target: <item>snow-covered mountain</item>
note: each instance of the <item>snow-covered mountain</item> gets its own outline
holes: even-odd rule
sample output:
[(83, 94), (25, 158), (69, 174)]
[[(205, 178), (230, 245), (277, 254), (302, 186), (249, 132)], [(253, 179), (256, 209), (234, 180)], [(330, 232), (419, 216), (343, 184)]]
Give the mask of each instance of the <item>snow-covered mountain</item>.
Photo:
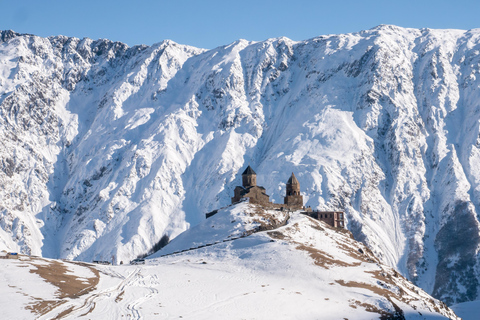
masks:
[(172, 238), (204, 219), (204, 213), (229, 204), (235, 186), (240, 184), (239, 173), (249, 163), (258, 174), (257, 180), (277, 203), (282, 201), (285, 183), (293, 170), (300, 182), (306, 205), (320, 209), (344, 209), (349, 230), (381, 259), (434, 296), (450, 304), (478, 298), (480, 274), (480, 223), (480, 31), (407, 29), (391, 26), (381, 26), (359, 33), (323, 36), (298, 43), (285, 38), (254, 42), (242, 40), (209, 51), (167, 41), (151, 46), (128, 46), (110, 41), (57, 37), (43, 38), (6, 31), (0, 34), (0, 218), (0, 247), (32, 254), (80, 260), (103, 259), (127, 260), (150, 249), (165, 236)]
[[(0, 279), (7, 282), (9, 286), (0, 286), (0, 294), (8, 299), (0, 301), (3, 316), (14, 319), (35, 317), (41, 319), (258, 319), (423, 319), (460, 319), (443, 302), (436, 300), (404, 278), (392, 268), (381, 264), (366, 246), (354, 240), (350, 232), (332, 228), (323, 223), (296, 212), (270, 210), (244, 202), (221, 210), (213, 217), (182, 233), (143, 265), (102, 266), (23, 256), (18, 260), (0, 260)], [(177, 250), (188, 250), (161, 257)]]

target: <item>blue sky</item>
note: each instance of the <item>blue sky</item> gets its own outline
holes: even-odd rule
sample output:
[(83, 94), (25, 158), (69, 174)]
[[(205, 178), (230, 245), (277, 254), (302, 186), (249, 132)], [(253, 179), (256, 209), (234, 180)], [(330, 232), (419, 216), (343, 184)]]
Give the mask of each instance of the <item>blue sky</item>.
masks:
[(11, 29), (18, 32), (35, 34), (41, 36), (59, 35), (74, 36), (79, 38), (88, 37), (93, 39), (104, 38), (124, 42), (131, 46), (137, 44), (152, 44), (167, 39), (183, 44), (206, 48), (212, 48), (230, 43), (240, 38), (259, 41), (275, 37), (285, 36), (294, 40), (305, 40), (319, 35), (355, 32), (371, 28), (380, 24), (392, 24), (404, 27), (421, 28), (440, 28), (471, 29), (480, 27), (480, 1), (465, 0), (447, 1), (442, 0), (430, 1), (350, 0), (315, 1), (309, 0), (244, 0), (240, 1), (218, 0), (126, 0), (84, 0), (80, 1), (62, 0), (0, 0), (0, 30)]

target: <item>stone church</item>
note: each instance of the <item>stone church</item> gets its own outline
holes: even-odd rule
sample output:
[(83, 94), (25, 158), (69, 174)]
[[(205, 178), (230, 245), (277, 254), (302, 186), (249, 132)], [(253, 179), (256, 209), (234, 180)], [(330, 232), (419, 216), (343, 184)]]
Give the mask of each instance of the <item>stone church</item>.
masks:
[(242, 174), (242, 186), (237, 186), (234, 190), (234, 197), (231, 198), (233, 204), (245, 199), (252, 203), (270, 206), (292, 209), (296, 210), (304, 208), (303, 203), (303, 197), (300, 192), (300, 184), (299, 182), (293, 173), (287, 182), (286, 187), (286, 193), (284, 199), (284, 205), (271, 203), (269, 197), (266, 193), (265, 187), (257, 186), (256, 174), (252, 168), (249, 165)]
[(287, 207), (291, 209), (299, 209), (303, 208), (303, 197), (300, 193), (300, 186), (299, 182), (293, 173), (287, 182), (286, 187), (286, 194), (284, 198), (284, 203), (283, 205), (271, 203), (269, 197), (266, 193), (265, 187), (257, 186), (256, 174), (252, 168), (249, 165), (242, 174), (242, 186), (237, 186), (234, 190), (234, 197), (231, 198), (232, 204), (239, 202), (243, 199), (247, 199), (251, 203), (280, 207)]
[[(284, 204), (278, 204), (270, 202), (269, 196), (266, 193), (265, 187), (257, 186), (256, 173), (249, 165), (242, 174), (242, 186), (237, 186), (234, 190), (234, 195), (231, 199), (232, 204), (238, 203), (243, 199), (248, 199), (249, 203), (259, 204), (265, 206), (283, 210), (305, 210), (300, 212), (311, 217), (325, 222), (333, 227), (344, 228), (344, 213), (340, 211), (314, 211), (309, 208), (305, 208), (303, 204), (303, 197), (300, 191), (300, 184), (293, 172), (286, 184), (286, 193), (284, 199)], [(207, 218), (215, 214), (217, 210), (206, 215)]]
[(234, 190), (234, 197), (232, 197), (232, 204), (239, 202), (242, 198), (248, 198), (250, 203), (263, 204), (269, 204), (270, 202), (269, 197), (266, 193), (265, 188), (256, 185), (256, 174), (249, 165), (242, 174), (242, 186), (237, 186)]

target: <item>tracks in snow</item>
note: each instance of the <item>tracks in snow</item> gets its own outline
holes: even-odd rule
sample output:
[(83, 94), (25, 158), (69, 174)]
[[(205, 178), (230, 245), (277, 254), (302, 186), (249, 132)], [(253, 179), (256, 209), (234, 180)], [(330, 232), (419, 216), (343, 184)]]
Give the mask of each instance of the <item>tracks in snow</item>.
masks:
[[(138, 267), (126, 277), (125, 277), (110, 267), (101, 271), (105, 274), (117, 278), (122, 278), (121, 282), (114, 286), (86, 296), (81, 305), (75, 305), (75, 300), (71, 300), (62, 306), (61, 311), (57, 308), (38, 319), (54, 319), (77, 318), (86, 316), (94, 311), (98, 303), (104, 300), (113, 300), (112, 302), (108, 302), (107, 305), (117, 305), (119, 306), (110, 312), (119, 313), (120, 308), (120, 313), (124, 313), (128, 315), (128, 319), (142, 319), (141, 309), (141, 305), (158, 294), (158, 290), (151, 285), (158, 285), (158, 279), (155, 275), (150, 277), (151, 279), (143, 277), (141, 273), (142, 269)], [(148, 293), (132, 301), (125, 301), (126, 305), (124, 308), (122, 303), (126, 290), (133, 287), (142, 287), (147, 289)]]

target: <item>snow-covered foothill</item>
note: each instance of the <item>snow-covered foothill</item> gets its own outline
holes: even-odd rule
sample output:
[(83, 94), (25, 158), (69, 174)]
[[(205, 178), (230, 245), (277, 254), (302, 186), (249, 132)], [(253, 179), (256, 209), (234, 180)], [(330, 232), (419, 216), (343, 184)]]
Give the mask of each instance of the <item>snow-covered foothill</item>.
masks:
[[(30, 288), (21, 285), (24, 274), (29, 273), (28, 264), (39, 265), (38, 259), (23, 257), (22, 266), (8, 260), (0, 260), (5, 267), (1, 269), (0, 275), (9, 280), (9, 292), (12, 303), (0, 305), (9, 314), (15, 315), (15, 310), (29, 311), (39, 319), (118, 319), (123, 318), (144, 319), (293, 319), (460, 319), (443, 303), (433, 298), (388, 266), (381, 264), (366, 246), (354, 240), (349, 231), (335, 228), (296, 212), (287, 213), (242, 203), (219, 211), (216, 215), (180, 235), (163, 249), (163, 253), (184, 249), (189, 250), (164, 256), (157, 254), (148, 258), (145, 265), (98, 266), (83, 264), (71, 268), (72, 263), (46, 259), (42, 263), (47, 266), (55, 264), (67, 267), (68, 284), (77, 276), (88, 285), (95, 282), (95, 286), (86, 292), (76, 292), (75, 296), (64, 296), (71, 289), (60, 281), (55, 283), (61, 289), (57, 294), (46, 291), (44, 295), (32, 293)], [(41, 272), (32, 274), (37, 277), (29, 280), (30, 285), (45, 286), (46, 274)]]

